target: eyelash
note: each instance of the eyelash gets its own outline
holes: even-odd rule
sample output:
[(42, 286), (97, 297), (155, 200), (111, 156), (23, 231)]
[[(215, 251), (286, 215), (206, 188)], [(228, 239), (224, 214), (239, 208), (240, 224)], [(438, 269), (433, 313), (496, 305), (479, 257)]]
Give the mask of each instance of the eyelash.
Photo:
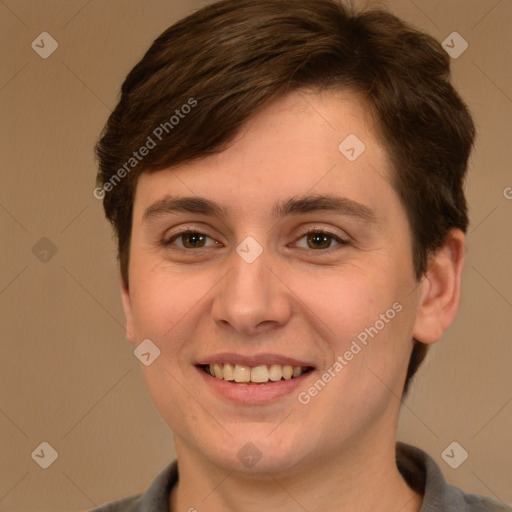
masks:
[[(343, 239), (337, 235), (323, 229), (314, 228), (310, 228), (297, 238), (297, 241), (309, 235), (318, 234), (326, 236), (338, 242), (341, 247), (349, 245), (348, 240)], [(188, 229), (183, 231), (173, 234), (171, 238), (162, 242), (162, 245), (166, 247), (173, 245), (174, 241), (182, 236), (189, 234), (195, 234), (204, 236), (213, 240), (211, 237), (197, 230)], [(188, 252), (200, 249), (208, 249), (214, 246), (204, 247), (199, 247), (196, 249), (176, 246), (179, 250), (188, 251)], [(316, 252), (329, 252), (336, 249), (330, 247), (326, 249), (309, 249)]]

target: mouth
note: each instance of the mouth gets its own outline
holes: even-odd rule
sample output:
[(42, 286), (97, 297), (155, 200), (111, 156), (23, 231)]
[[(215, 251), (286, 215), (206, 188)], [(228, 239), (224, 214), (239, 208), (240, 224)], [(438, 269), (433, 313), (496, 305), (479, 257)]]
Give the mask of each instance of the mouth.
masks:
[(204, 372), (216, 379), (239, 385), (264, 385), (275, 382), (282, 381), (287, 381), (299, 378), (303, 375), (312, 371), (314, 367), (306, 366), (298, 366), (275, 364), (252, 366), (253, 367), (243, 364), (219, 363), (197, 365)]

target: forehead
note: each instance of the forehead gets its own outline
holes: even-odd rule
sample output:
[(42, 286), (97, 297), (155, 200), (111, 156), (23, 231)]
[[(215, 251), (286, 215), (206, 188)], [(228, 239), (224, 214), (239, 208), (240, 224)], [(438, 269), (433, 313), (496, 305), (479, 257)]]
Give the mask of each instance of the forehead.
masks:
[(337, 193), (361, 202), (363, 198), (371, 203), (379, 203), (385, 198), (384, 187), (390, 188), (391, 172), (385, 149), (380, 143), (373, 129), (375, 121), (360, 95), (347, 91), (314, 93), (303, 91), (296, 91), (280, 98), (247, 121), (226, 149), (214, 155), (161, 171), (142, 173), (136, 189), (135, 212), (141, 217), (150, 205), (169, 195), (210, 197), (215, 196), (224, 207), (224, 213), (241, 213), (240, 209), (249, 215), (264, 207), (270, 214), (275, 207), (277, 195), (284, 197)]

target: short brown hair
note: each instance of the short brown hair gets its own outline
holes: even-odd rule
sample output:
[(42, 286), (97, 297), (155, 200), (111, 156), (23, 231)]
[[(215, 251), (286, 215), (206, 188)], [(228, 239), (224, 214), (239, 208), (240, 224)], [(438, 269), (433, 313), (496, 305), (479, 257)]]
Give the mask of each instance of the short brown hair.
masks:
[[(393, 184), (406, 210), (413, 235), (411, 247), (415, 274), (418, 280), (425, 274), (429, 255), (442, 246), (451, 227), (467, 231), (468, 219), (463, 183), (476, 130), (467, 108), (449, 81), (450, 59), (440, 44), (430, 36), (414, 29), (387, 11), (380, 9), (358, 11), (335, 0), (224, 0), (203, 8), (173, 25), (157, 38), (144, 56), (125, 79), (120, 100), (109, 118), (96, 148), (99, 161), (98, 186), (106, 214), (116, 232), (121, 273), (124, 283), (128, 286), (128, 264), (134, 193), (138, 176), (143, 172), (171, 167), (222, 151), (247, 121), (280, 95), (299, 89), (328, 90), (351, 89), (363, 94), (378, 121), (377, 130), (387, 149), (394, 169)], [(426, 354), (427, 345), (414, 340), (404, 391)], [(143, 158), (135, 160), (133, 152), (149, 144), (153, 143)], [(184, 105), (195, 106), (188, 115), (179, 115)]]

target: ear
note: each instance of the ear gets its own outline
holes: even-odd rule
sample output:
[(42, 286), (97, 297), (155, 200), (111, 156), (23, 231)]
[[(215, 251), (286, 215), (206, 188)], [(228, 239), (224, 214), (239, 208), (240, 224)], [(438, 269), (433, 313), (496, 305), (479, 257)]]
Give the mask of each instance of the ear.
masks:
[(131, 302), (130, 294), (128, 289), (121, 276), (121, 296), (123, 308), (125, 316), (126, 324), (126, 333), (127, 339), (131, 342), (135, 344), (136, 342), (134, 330), (133, 317)]
[(430, 344), (438, 341), (454, 320), (459, 305), (461, 276), (464, 262), (465, 248), (465, 234), (459, 229), (452, 229), (442, 247), (431, 257), (426, 274), (421, 284), (420, 303), (414, 326), (413, 334), (414, 338), (424, 343)]

